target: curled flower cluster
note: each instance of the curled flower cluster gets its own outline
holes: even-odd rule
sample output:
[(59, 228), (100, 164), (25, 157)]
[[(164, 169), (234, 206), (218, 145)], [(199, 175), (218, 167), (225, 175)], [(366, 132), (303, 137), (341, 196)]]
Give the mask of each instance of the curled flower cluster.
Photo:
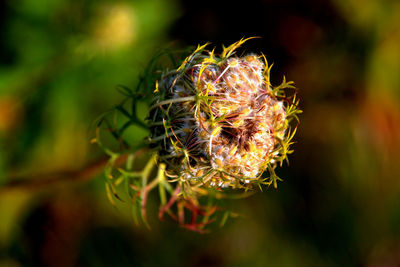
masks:
[[(241, 57), (235, 56), (235, 49), (246, 41), (242, 39), (228, 47), (219, 55), (205, 49), (206, 45), (198, 47), (191, 55), (187, 57), (179, 68), (164, 73), (157, 83), (153, 103), (150, 114), (151, 143), (159, 149), (159, 161), (166, 164), (168, 176), (174, 177), (191, 185), (196, 184), (217, 188), (225, 187), (240, 188), (247, 188), (255, 184), (263, 183), (276, 185), (276, 176), (274, 172), (277, 163), (282, 162), (290, 152), (289, 148), (294, 132), (290, 130), (290, 121), (297, 114), (295, 98), (290, 103), (284, 89), (293, 87), (291, 82), (283, 82), (279, 87), (273, 87), (269, 80), (270, 67), (264, 57), (252, 54)], [(265, 178), (263, 174), (267, 169), (270, 175)]]

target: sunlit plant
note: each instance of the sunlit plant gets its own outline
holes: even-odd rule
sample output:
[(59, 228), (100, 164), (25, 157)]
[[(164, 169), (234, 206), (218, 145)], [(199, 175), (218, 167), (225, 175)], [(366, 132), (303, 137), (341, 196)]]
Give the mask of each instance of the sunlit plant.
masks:
[[(140, 218), (147, 226), (146, 205), (149, 192), (158, 188), (160, 202), (159, 218), (163, 219), (167, 214), (184, 228), (202, 232), (208, 224), (215, 221), (221, 208), (217, 204), (218, 199), (233, 197), (242, 197), (263, 187), (273, 185), (276, 189), (279, 178), (275, 172), (276, 167), (287, 160), (287, 156), (293, 152), (290, 148), (297, 127), (299, 110), (295, 86), (284, 78), (280, 85), (274, 87), (270, 81), (271, 66), (263, 55), (250, 54), (243, 56), (237, 56), (236, 51), (249, 37), (224, 48), (219, 54), (207, 49), (208, 44), (199, 46), (182, 61), (178, 63), (172, 53), (165, 53), (170, 57), (172, 68), (156, 71), (154, 61), (150, 66), (136, 90), (120, 87), (126, 96), (125, 100), (113, 109), (114, 122), (110, 122), (107, 114), (101, 117), (97, 125), (97, 135), (94, 141), (98, 143), (110, 157), (105, 170), (107, 179), (106, 189), (111, 202), (119, 198), (118, 188), (122, 183), (133, 203), (135, 218)], [(139, 125), (149, 130), (150, 136), (140, 147), (132, 148), (122, 136), (124, 131), (132, 125)], [(101, 140), (101, 134), (106, 129), (121, 145), (119, 151), (111, 151)], [(149, 104), (149, 113), (145, 123), (137, 117), (136, 105), (140, 99), (147, 99)], [(134, 160), (140, 155), (148, 155), (149, 159), (143, 170), (134, 170)], [(220, 222), (222, 225), (233, 212), (225, 211)], [(116, 122), (115, 116), (124, 116), (127, 121), (121, 125)], [(128, 101), (132, 102), (130, 110), (125, 107)]]

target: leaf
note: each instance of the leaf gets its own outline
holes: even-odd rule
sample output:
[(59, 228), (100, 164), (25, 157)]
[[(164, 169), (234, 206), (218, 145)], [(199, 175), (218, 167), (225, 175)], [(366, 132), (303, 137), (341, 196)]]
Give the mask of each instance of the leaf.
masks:
[(114, 108), (119, 111), (128, 118), (131, 119), (132, 117), (132, 116), (122, 105), (118, 105)]
[(106, 182), (105, 184), (107, 197), (110, 202), (114, 207), (115, 205), (115, 203), (112, 192), (110, 188), (110, 185)]
[(208, 45), (210, 44), (208, 43), (207, 43), (203, 45), (202, 46), (198, 45), (194, 52), (189, 56), (185, 58), (183, 62), (177, 70), (178, 72), (184, 70), (186, 66), (187, 63), (191, 62), (192, 59)]
[(159, 188), (159, 193), (161, 204), (163, 207), (167, 202), (166, 198), (165, 185), (165, 171), (166, 165), (163, 163), (161, 163), (158, 168), (158, 171), (157, 178), (159, 182), (158, 184)]
[(134, 96), (133, 95), (133, 91), (129, 88), (123, 85), (117, 85), (116, 88), (118, 92), (128, 97)]
[(226, 222), (229, 217), (230, 213), (229, 211), (226, 211), (223, 216), (219, 225), (219, 227), (223, 227), (224, 226)]
[(157, 79), (156, 82), (155, 87), (157, 88), (152, 92), (154, 93), (158, 93), (159, 91), (159, 84)]
[(221, 58), (225, 58), (225, 59), (230, 57), (234, 52), (237, 48), (239, 48), (242, 44), (251, 39), (260, 38), (258, 37), (250, 37), (245, 39), (243, 38), (240, 40), (232, 44), (228, 47), (227, 48), (223, 46), (223, 52), (221, 54)]

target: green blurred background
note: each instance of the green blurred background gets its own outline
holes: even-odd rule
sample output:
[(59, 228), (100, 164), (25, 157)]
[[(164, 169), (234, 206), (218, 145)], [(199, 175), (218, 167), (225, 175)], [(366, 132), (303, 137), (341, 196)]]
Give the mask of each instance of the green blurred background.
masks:
[[(399, 266), (400, 259), (400, 2), (389, 0), (335, 0), (325, 1), (265, 0), (240, 2), (222, 1), (145, 0), (127, 1), (7, 0), (0, 3), (0, 266), (339, 266)], [(280, 169), (278, 174), (285, 179), (276, 190), (271, 188), (244, 200), (233, 200), (228, 205), (242, 216), (231, 220), (222, 228), (214, 227), (211, 233), (201, 235), (187, 231), (168, 221), (160, 222), (157, 218), (157, 198), (151, 199), (148, 207), (152, 231), (134, 224), (128, 207), (122, 203), (115, 208), (107, 200), (101, 170), (91, 163), (104, 159), (103, 151), (88, 142), (94, 136), (90, 126), (96, 117), (123, 99), (115, 88), (120, 84), (134, 88), (147, 64), (158, 50), (171, 46), (181, 48), (209, 41), (214, 45), (229, 44), (249, 35), (263, 37), (246, 43), (246, 51), (266, 54), (268, 62), (273, 62), (272, 81), (278, 84), (284, 75), (296, 83), (304, 112), (296, 137), (295, 152), (290, 158), (290, 165)], [(138, 144), (148, 134), (139, 128), (129, 130), (127, 139)], [(144, 104), (141, 110), (145, 117), (146, 108)], [(84, 172), (89, 167), (95, 171)]]

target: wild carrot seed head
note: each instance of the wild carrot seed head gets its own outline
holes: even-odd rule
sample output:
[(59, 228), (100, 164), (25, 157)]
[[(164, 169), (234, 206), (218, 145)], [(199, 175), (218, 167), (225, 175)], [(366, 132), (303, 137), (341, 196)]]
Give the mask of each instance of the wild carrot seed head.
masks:
[[(159, 148), (159, 160), (166, 163), (169, 175), (183, 180), (192, 184), (201, 183), (205, 186), (217, 187), (247, 187), (258, 182), (269, 181), (260, 176), (268, 168), (271, 176), (277, 162), (285, 159), (292, 136), (288, 134), (289, 121), (296, 113), (292, 112), (293, 106), (283, 103), (281, 90), (271, 87), (269, 79), (269, 68), (266, 61), (254, 54), (238, 57), (234, 55), (234, 50), (246, 40), (242, 40), (224, 49), (219, 57), (199, 46), (177, 69), (164, 73), (158, 83), (158, 91), (155, 95), (150, 117), (153, 123), (151, 127), (152, 135), (150, 141)], [(290, 82), (279, 87), (292, 87)], [(289, 115), (286, 110), (292, 111)]]

